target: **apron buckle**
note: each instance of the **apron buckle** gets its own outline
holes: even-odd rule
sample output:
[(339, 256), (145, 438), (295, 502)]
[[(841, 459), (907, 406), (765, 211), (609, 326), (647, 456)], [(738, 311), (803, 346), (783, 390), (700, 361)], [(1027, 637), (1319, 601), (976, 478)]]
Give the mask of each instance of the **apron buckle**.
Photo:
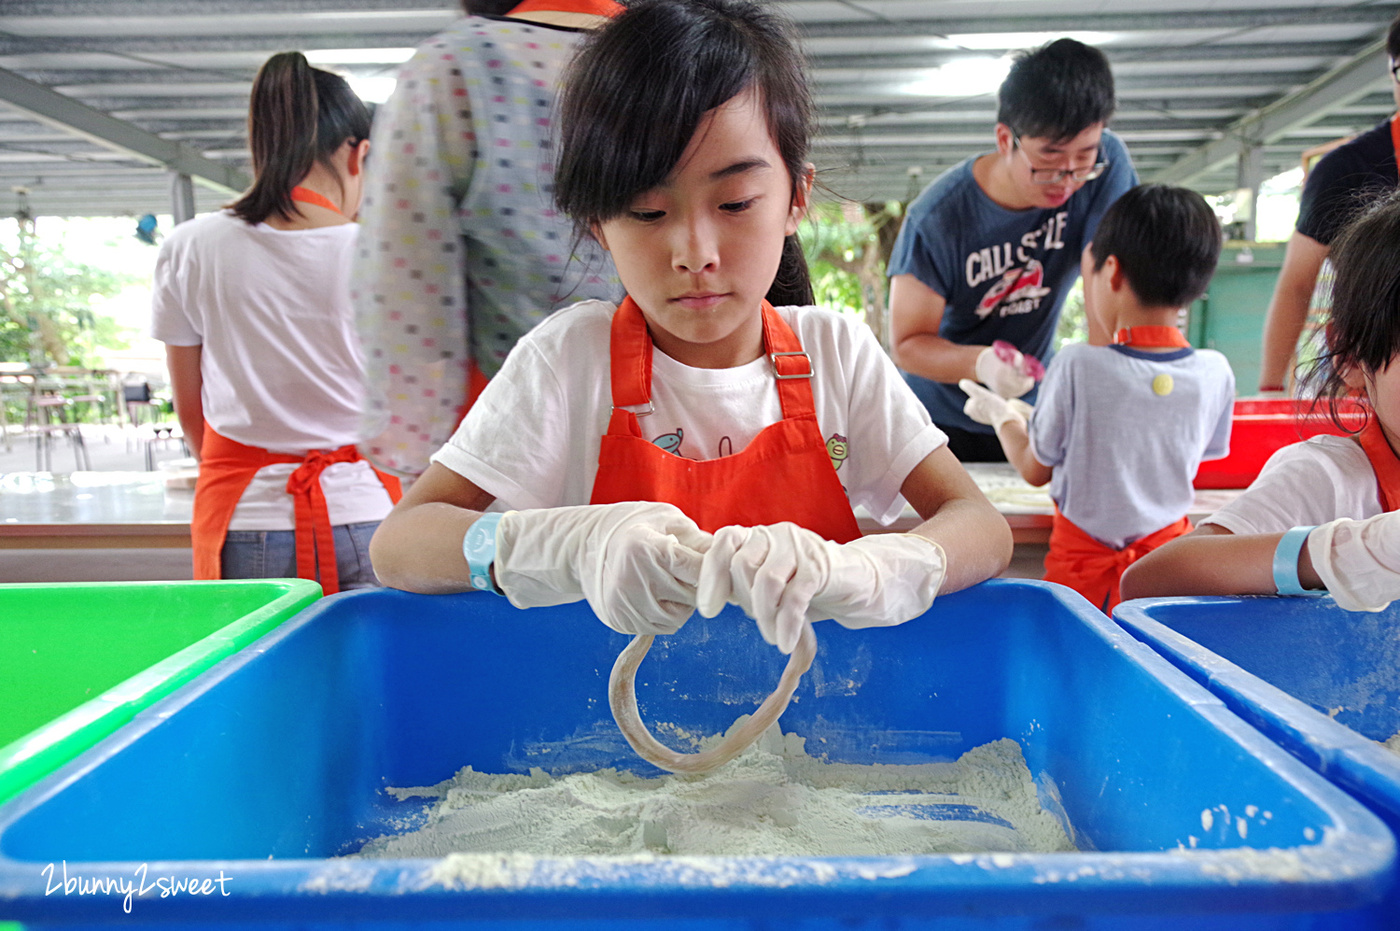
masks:
[[(769, 354), (770, 361), (773, 366), (776, 379), (781, 380), (803, 378), (812, 379), (813, 373), (809, 355), (804, 350), (794, 352), (774, 352)], [(806, 361), (806, 371), (793, 374), (784, 374), (778, 360), (782, 357), (792, 357), (801, 355)]]
[(654, 412), (654, 404), (649, 400), (645, 402), (646, 410), (631, 410), (642, 405), (612, 405), (610, 410), (614, 411), (621, 409), (628, 411), (638, 417), (650, 415)]

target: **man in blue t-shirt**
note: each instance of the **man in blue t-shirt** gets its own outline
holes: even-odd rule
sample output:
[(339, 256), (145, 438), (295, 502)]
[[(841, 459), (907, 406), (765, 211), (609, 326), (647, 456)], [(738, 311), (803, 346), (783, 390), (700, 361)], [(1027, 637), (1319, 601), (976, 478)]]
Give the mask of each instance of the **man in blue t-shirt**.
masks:
[[(1259, 388), (1261, 392), (1283, 391), (1287, 386), (1299, 338), (1305, 326), (1316, 282), (1335, 235), (1372, 199), (1395, 188), (1400, 175), (1396, 170), (1400, 151), (1392, 125), (1394, 116), (1326, 154), (1306, 176), (1295, 230), (1289, 239), (1264, 324)], [(1400, 14), (1389, 25), (1386, 43), (1392, 80), (1392, 96), (1400, 107)]]
[[(1099, 51), (1071, 39), (1061, 39), (1019, 56), (998, 92), (996, 151), (966, 160), (935, 179), (909, 207), (889, 263), (894, 359), (938, 426), (950, 435), (950, 449), (963, 461), (999, 461), (1005, 458), (994, 431), (963, 414), (966, 396), (956, 384), (962, 377), (980, 381), (1007, 397), (1033, 391), (1028, 365), (1014, 354), (992, 350), (993, 341), (1006, 341), (1024, 356), (1048, 365), (1062, 303), (1079, 273), (1080, 258), (1105, 210), (1138, 179), (1123, 143), (1104, 126), (1114, 109), (1114, 83), (1106, 57)], [(1090, 332), (1090, 341), (1106, 345), (1109, 335)]]

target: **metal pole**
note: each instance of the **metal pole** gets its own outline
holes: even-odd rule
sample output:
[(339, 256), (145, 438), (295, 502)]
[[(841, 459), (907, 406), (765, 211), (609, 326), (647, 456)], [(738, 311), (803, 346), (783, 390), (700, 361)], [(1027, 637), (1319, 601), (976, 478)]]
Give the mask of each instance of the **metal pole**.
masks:
[(172, 182), (172, 213), (175, 226), (193, 218), (195, 214), (195, 203), (192, 179), (190, 175), (177, 172), (171, 172)]

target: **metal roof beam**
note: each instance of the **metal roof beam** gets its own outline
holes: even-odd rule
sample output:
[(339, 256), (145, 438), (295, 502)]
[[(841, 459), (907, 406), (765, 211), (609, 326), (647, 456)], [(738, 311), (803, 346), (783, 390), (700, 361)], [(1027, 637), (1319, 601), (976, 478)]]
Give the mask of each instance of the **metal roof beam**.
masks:
[(1242, 118), (1229, 126), (1221, 138), (1203, 145), (1153, 176), (1151, 180), (1159, 183), (1184, 184), (1234, 158), (1247, 148), (1273, 142), (1295, 127), (1305, 124), (1357, 99), (1390, 79), (1386, 69), (1385, 41), (1381, 39), (1372, 43), (1352, 58), (1296, 91)]
[(230, 193), (239, 193), (249, 185), (249, 179), (240, 170), (209, 160), (188, 145), (162, 138), (33, 82), (11, 71), (0, 69), (0, 99), (46, 124), (60, 127), (112, 149), (199, 179), (202, 183)]
[(928, 19), (901, 19), (897, 16), (883, 16), (878, 20), (807, 23), (799, 27), (810, 38), (852, 38), (907, 37), (917, 35), (946, 36), (952, 34), (1020, 32), (1051, 33), (1090, 31), (1121, 32), (1202, 30), (1297, 26), (1321, 23), (1332, 25), (1386, 22), (1396, 14), (1395, 4), (1375, 5), (1356, 5), (1342, 7), (1332, 6), (1267, 9), (1181, 10), (1153, 13), (1099, 13), (1001, 17)]

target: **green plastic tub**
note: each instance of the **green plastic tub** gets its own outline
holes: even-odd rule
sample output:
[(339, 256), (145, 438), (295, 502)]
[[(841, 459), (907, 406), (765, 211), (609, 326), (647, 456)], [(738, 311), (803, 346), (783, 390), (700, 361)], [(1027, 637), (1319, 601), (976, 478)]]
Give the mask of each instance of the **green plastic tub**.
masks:
[(0, 585), (0, 803), (6, 800), (115, 731), (142, 710), (322, 597), (318, 583), (297, 579), (206, 582), (134, 582)]

